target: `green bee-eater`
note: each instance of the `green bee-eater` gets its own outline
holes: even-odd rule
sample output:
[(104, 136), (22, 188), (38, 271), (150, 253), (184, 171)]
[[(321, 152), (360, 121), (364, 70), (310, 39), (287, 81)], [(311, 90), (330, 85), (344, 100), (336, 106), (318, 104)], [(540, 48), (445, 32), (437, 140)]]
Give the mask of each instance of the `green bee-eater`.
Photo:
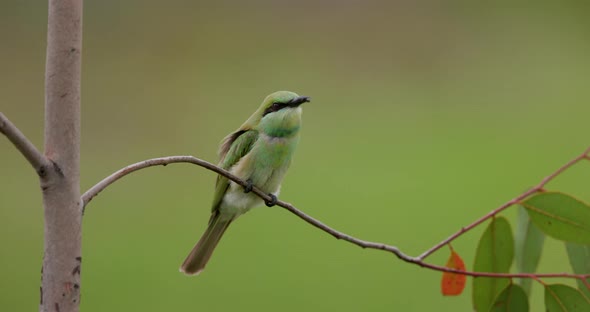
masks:
[(222, 176), (217, 177), (212, 207), (212, 212), (207, 229), (181, 266), (180, 271), (188, 275), (195, 275), (200, 273), (205, 267), (219, 241), (231, 222), (254, 207), (260, 206), (263, 202), (258, 196), (250, 192), (252, 186), (256, 186), (271, 196), (273, 200), (265, 203), (268, 207), (275, 204), (282, 180), (291, 162), (293, 153), (298, 143), (302, 112), (301, 104), (309, 102), (310, 98), (286, 91), (280, 91), (271, 94), (265, 98), (261, 105), (241, 127), (224, 138), (219, 149), (220, 166), (240, 178), (248, 182), (248, 186), (244, 188)]

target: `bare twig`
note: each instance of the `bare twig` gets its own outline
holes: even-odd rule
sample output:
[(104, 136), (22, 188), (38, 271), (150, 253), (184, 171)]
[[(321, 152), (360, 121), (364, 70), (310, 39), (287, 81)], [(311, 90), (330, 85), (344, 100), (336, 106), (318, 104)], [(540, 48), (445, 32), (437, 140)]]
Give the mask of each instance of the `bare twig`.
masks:
[(43, 175), (45, 171), (45, 168), (49, 162), (45, 156), (37, 149), (15, 125), (11, 123), (5, 115), (0, 112), (0, 133), (4, 134), (29, 162), (39, 175)]
[(587, 158), (590, 151), (590, 146), (584, 152), (568, 162), (546, 177), (538, 184), (529, 190), (514, 198), (470, 224), (462, 228), (458, 231), (418, 256), (418, 259), (423, 260), (430, 255), (445, 245), (451, 242), (455, 239), (502, 211), (511, 206), (518, 203), (532, 194), (542, 191), (545, 185), (557, 176), (583, 159)]
[[(390, 252), (403, 261), (433, 270), (443, 272), (448, 272), (476, 277), (515, 278), (574, 278), (586, 281), (590, 274), (546, 273), (535, 274), (531, 273), (501, 273), (464, 271), (423, 262), (425, 256), (412, 257), (404, 253), (397, 247), (381, 243), (362, 240), (339, 231), (306, 214), (289, 203), (277, 199), (277, 205), (286, 209), (311, 225), (339, 239), (345, 240), (362, 248), (375, 249)], [(118, 180), (131, 173), (148, 167), (178, 163), (188, 163), (195, 164), (215, 172), (229, 179), (242, 186), (248, 186), (246, 182), (227, 171), (208, 162), (191, 156), (170, 156), (146, 160), (130, 165), (119, 170), (102, 180), (83, 194), (81, 200), (85, 206), (90, 200), (107, 187)], [(509, 206), (537, 191), (552, 179), (581, 159), (590, 152), (590, 147), (584, 154), (567, 163), (545, 179), (532, 190), (526, 192), (485, 216), (484, 218), (488, 218)], [(257, 187), (252, 187), (252, 192), (268, 202), (272, 198)], [(473, 223), (470, 228), (483, 222), (483, 218)], [(426, 256), (439, 249), (433, 247)], [(458, 236), (470, 229), (465, 228)], [(439, 245), (444, 246), (448, 241)]]

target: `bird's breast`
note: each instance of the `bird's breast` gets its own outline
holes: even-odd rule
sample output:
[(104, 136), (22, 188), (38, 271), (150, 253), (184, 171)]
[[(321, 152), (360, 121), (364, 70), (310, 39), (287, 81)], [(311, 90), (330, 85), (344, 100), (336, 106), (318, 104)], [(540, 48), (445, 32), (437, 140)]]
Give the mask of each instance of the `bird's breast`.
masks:
[(275, 170), (285, 166), (289, 166), (292, 154), (298, 142), (298, 136), (288, 137), (278, 137), (261, 134), (257, 146), (253, 149), (255, 160), (259, 166)]
[(255, 184), (258, 185), (268, 192), (275, 192), (278, 188), (291, 162), (292, 155), (298, 141), (298, 137), (274, 137), (262, 134), (260, 138), (250, 154), (254, 170), (250, 177)]
[[(277, 194), (285, 174), (291, 162), (291, 157), (298, 142), (298, 137), (273, 137), (261, 134), (259, 138), (249, 153), (237, 162), (230, 170), (231, 173), (245, 180), (251, 180), (251, 182), (265, 192), (270, 193)], [(239, 210), (248, 210), (254, 206), (260, 205), (262, 202), (257, 196), (251, 193), (245, 194), (242, 187), (234, 182), (230, 182), (230, 186), (224, 197), (225, 203), (231, 206), (239, 206)]]

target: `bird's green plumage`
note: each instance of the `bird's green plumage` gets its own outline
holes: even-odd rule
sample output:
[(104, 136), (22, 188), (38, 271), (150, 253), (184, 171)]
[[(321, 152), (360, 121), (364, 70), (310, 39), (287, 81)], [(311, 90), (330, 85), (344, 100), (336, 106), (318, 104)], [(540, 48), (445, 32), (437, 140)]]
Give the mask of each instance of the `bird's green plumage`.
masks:
[[(258, 132), (255, 130), (249, 130), (242, 133), (233, 140), (227, 152), (223, 155), (219, 165), (222, 168), (227, 170), (230, 168), (239, 160), (250, 151), (253, 145), (258, 138)], [(222, 199), (229, 185), (229, 180), (225, 177), (218, 175), (216, 182), (215, 190), (212, 208), (212, 212), (218, 209)]]
[[(265, 192), (273, 194), (278, 194), (282, 180), (291, 162), (292, 155), (299, 141), (299, 131), (301, 124), (301, 104), (309, 101), (308, 97), (301, 97), (292, 92), (280, 91), (267, 96), (261, 105), (240, 128), (224, 138), (219, 150), (220, 166), (243, 180), (248, 180)], [(232, 221), (252, 208), (261, 204), (262, 200), (256, 195), (252, 193), (244, 193), (243, 187), (219, 175), (216, 184), (212, 207), (212, 216), (207, 230), (193, 249), (181, 267), (181, 271), (187, 274), (197, 274), (203, 270), (221, 236)]]

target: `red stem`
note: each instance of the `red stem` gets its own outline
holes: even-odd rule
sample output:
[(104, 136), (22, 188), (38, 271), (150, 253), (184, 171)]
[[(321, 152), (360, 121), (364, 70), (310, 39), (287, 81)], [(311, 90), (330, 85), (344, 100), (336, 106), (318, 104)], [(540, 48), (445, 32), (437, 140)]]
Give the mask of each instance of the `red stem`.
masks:
[(547, 183), (566, 170), (583, 159), (590, 159), (588, 155), (590, 152), (590, 146), (584, 152), (556, 170), (556, 171), (546, 177), (538, 184), (534, 187), (493, 210), (479, 219), (465, 227), (464, 227), (444, 240), (440, 242), (417, 257), (417, 259), (422, 260), (452, 241), (500, 212), (513, 205), (521, 201), (531, 195), (542, 190)]

